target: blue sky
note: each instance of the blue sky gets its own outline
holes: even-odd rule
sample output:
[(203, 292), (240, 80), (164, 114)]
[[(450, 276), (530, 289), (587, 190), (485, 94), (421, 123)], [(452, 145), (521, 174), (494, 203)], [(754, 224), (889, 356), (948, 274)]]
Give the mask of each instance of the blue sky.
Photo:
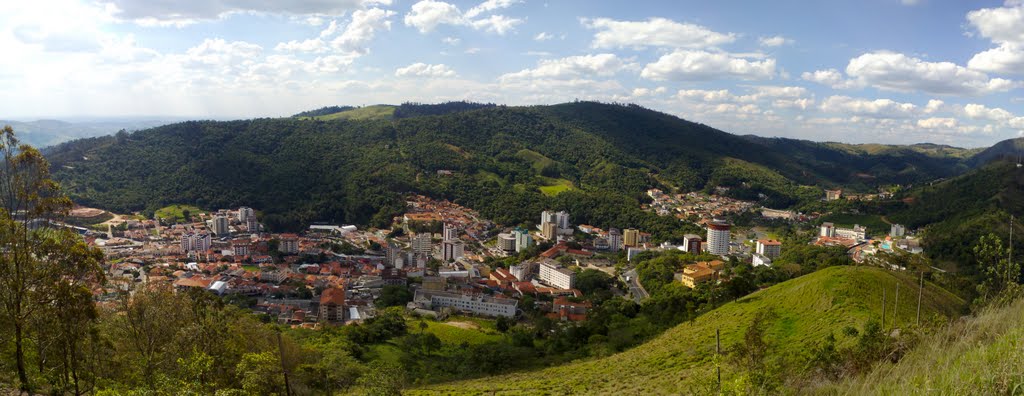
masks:
[(0, 84), (7, 88), (0, 98), (0, 118), (99, 116), (180, 116), (217, 119), (284, 116), (320, 106), (467, 100), (519, 105), (559, 103), (579, 99), (636, 103), (735, 133), (850, 142), (912, 143), (929, 142), (975, 147), (1018, 136), (1024, 131), (1024, 10), (1021, 0), (997, 1), (879, 0), (847, 1), (589, 1), (481, 0), (477, 1), (401, 0), (184, 0), (170, 2), (143, 0), (54, 0), (0, 4), (0, 44), (7, 60), (0, 67)]

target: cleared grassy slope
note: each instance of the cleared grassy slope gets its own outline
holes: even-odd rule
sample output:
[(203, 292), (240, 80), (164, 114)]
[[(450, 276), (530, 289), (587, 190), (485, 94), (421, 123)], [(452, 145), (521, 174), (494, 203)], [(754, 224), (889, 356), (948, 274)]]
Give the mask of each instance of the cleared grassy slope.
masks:
[(899, 395), (934, 394), (957, 395), (980, 394), (1024, 394), (1024, 298), (1006, 307), (987, 310), (975, 317), (955, 323), (921, 342), (897, 364), (885, 363), (879, 365), (869, 374), (834, 387), (817, 390), (823, 394), (876, 394)]
[(391, 105), (373, 105), (353, 109), (321, 116), (314, 117), (315, 119), (324, 120), (344, 119), (349, 120), (376, 120), (391, 119), (394, 113), (396, 107)]
[[(882, 288), (892, 291), (899, 282), (902, 293), (897, 316), (900, 323), (910, 323), (915, 317), (916, 300), (908, 297), (918, 290), (915, 280), (907, 276), (869, 267), (833, 267), (765, 289), (699, 317), (695, 322), (679, 325), (646, 344), (606, 358), (584, 361), (546, 369), (444, 384), (409, 390), (409, 394), (678, 394), (692, 393), (694, 384), (709, 377), (713, 371), (715, 329), (721, 329), (723, 348), (737, 343), (758, 312), (771, 311), (776, 315), (769, 322), (766, 339), (780, 352), (798, 352), (818, 343), (831, 333), (837, 333), (847, 326), (861, 328), (867, 320), (880, 315)], [(927, 284), (923, 300), (923, 312), (925, 318), (948, 317), (958, 314), (964, 302), (945, 290)], [(892, 301), (890, 293), (889, 307), (891, 316)]]

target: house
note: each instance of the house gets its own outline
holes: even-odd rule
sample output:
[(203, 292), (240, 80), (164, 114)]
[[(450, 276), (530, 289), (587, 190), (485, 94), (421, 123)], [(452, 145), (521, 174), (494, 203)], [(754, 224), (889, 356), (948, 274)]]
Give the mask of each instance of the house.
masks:
[(694, 289), (698, 284), (707, 282), (717, 280), (719, 276), (719, 272), (724, 268), (724, 262), (717, 260), (709, 262), (700, 262), (685, 266), (683, 272), (677, 275), (677, 277), (683, 285)]
[(579, 302), (571, 302), (567, 296), (559, 296), (552, 302), (552, 311), (548, 316), (554, 319), (564, 321), (581, 321), (586, 320), (587, 311), (591, 309), (592, 305), (589, 301)]

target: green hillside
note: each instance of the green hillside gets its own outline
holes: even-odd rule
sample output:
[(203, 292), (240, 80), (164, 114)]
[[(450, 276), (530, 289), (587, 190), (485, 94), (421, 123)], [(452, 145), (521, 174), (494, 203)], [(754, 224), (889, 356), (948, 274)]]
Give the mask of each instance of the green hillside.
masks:
[(881, 363), (868, 375), (820, 390), (821, 393), (838, 394), (875, 394), (908, 395), (942, 394), (951, 395), (984, 394), (1018, 395), (1024, 391), (1024, 298), (1006, 307), (988, 309), (969, 319), (956, 322), (924, 340), (896, 364)]
[(375, 105), (348, 109), (333, 113), (314, 116), (313, 118), (319, 120), (333, 120), (337, 119), (354, 120), (384, 120), (392, 118), (396, 108), (395, 106), (385, 105)]
[[(880, 154), (856, 152), (807, 141), (737, 136), (641, 107), (582, 102), (546, 106), (512, 107), (458, 103), (435, 105), (369, 106), (321, 116), (316, 119), (298, 118), (184, 122), (138, 132), (69, 142), (45, 151), (56, 177), (76, 202), (117, 212), (151, 212), (169, 204), (184, 203), (207, 208), (250, 206), (260, 209), (271, 230), (302, 228), (315, 221), (381, 225), (404, 207), (401, 194), (414, 191), (457, 201), (504, 225), (530, 221), (542, 210), (553, 208), (571, 210), (576, 220), (602, 227), (641, 227), (662, 240), (679, 233), (678, 222), (638, 210), (646, 189), (677, 187), (686, 191), (724, 185), (735, 198), (763, 199), (763, 205), (776, 208), (797, 207), (820, 200), (819, 186), (839, 185), (866, 190), (891, 183), (915, 183), (959, 174), (961, 159), (925, 154), (905, 146), (890, 146)], [(439, 176), (436, 170), (451, 170), (451, 176)]]
[[(768, 311), (767, 336), (773, 354), (789, 355), (800, 354), (823, 341), (829, 334), (837, 334), (848, 325), (860, 329), (869, 319), (881, 316), (881, 296), (883, 288), (892, 293), (899, 282), (902, 293), (913, 293), (918, 289), (914, 278), (876, 268), (843, 266), (828, 268), (757, 292), (698, 317), (694, 322), (681, 324), (649, 342), (627, 351), (605, 358), (585, 361), (535, 371), (436, 385), (410, 390), (409, 394), (682, 394), (698, 392), (714, 372), (715, 331), (720, 329), (723, 348), (739, 342), (758, 313)], [(930, 321), (944, 321), (956, 316), (964, 305), (963, 301), (942, 289), (927, 284), (923, 297), (923, 317)], [(916, 300), (904, 297), (899, 300), (898, 323), (906, 325), (915, 320)], [(723, 381), (729, 381), (734, 373), (723, 372)], [(889, 299), (890, 325), (893, 302)]]

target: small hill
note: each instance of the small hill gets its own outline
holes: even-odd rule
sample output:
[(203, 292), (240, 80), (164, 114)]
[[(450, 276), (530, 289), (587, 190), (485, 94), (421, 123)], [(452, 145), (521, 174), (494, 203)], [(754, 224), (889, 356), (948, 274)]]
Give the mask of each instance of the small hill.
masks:
[[(902, 293), (915, 294), (918, 288), (914, 278), (872, 267), (843, 267), (829, 268), (779, 284), (730, 303), (697, 318), (694, 322), (681, 324), (653, 340), (630, 350), (604, 358), (579, 362), (535, 371), (436, 385), (410, 390), (409, 394), (692, 394), (695, 385), (710, 378), (714, 371), (715, 332), (720, 329), (723, 348), (738, 343), (758, 312), (771, 312), (773, 316), (768, 322), (766, 339), (772, 344), (773, 352), (798, 353), (818, 344), (830, 334), (837, 334), (848, 325), (861, 330), (868, 319), (880, 317), (882, 288), (892, 292), (899, 282)], [(927, 283), (923, 296), (923, 318), (940, 318), (944, 321), (956, 316), (964, 305), (963, 300), (940, 288)], [(912, 298), (900, 298), (897, 323), (910, 324), (915, 318), (916, 301)], [(730, 374), (723, 373), (723, 382)]]
[(1016, 138), (1002, 141), (984, 150), (979, 152), (968, 159), (967, 164), (973, 167), (980, 167), (999, 159), (1004, 159), (1016, 161), (1020, 158), (1024, 158), (1024, 138)]

